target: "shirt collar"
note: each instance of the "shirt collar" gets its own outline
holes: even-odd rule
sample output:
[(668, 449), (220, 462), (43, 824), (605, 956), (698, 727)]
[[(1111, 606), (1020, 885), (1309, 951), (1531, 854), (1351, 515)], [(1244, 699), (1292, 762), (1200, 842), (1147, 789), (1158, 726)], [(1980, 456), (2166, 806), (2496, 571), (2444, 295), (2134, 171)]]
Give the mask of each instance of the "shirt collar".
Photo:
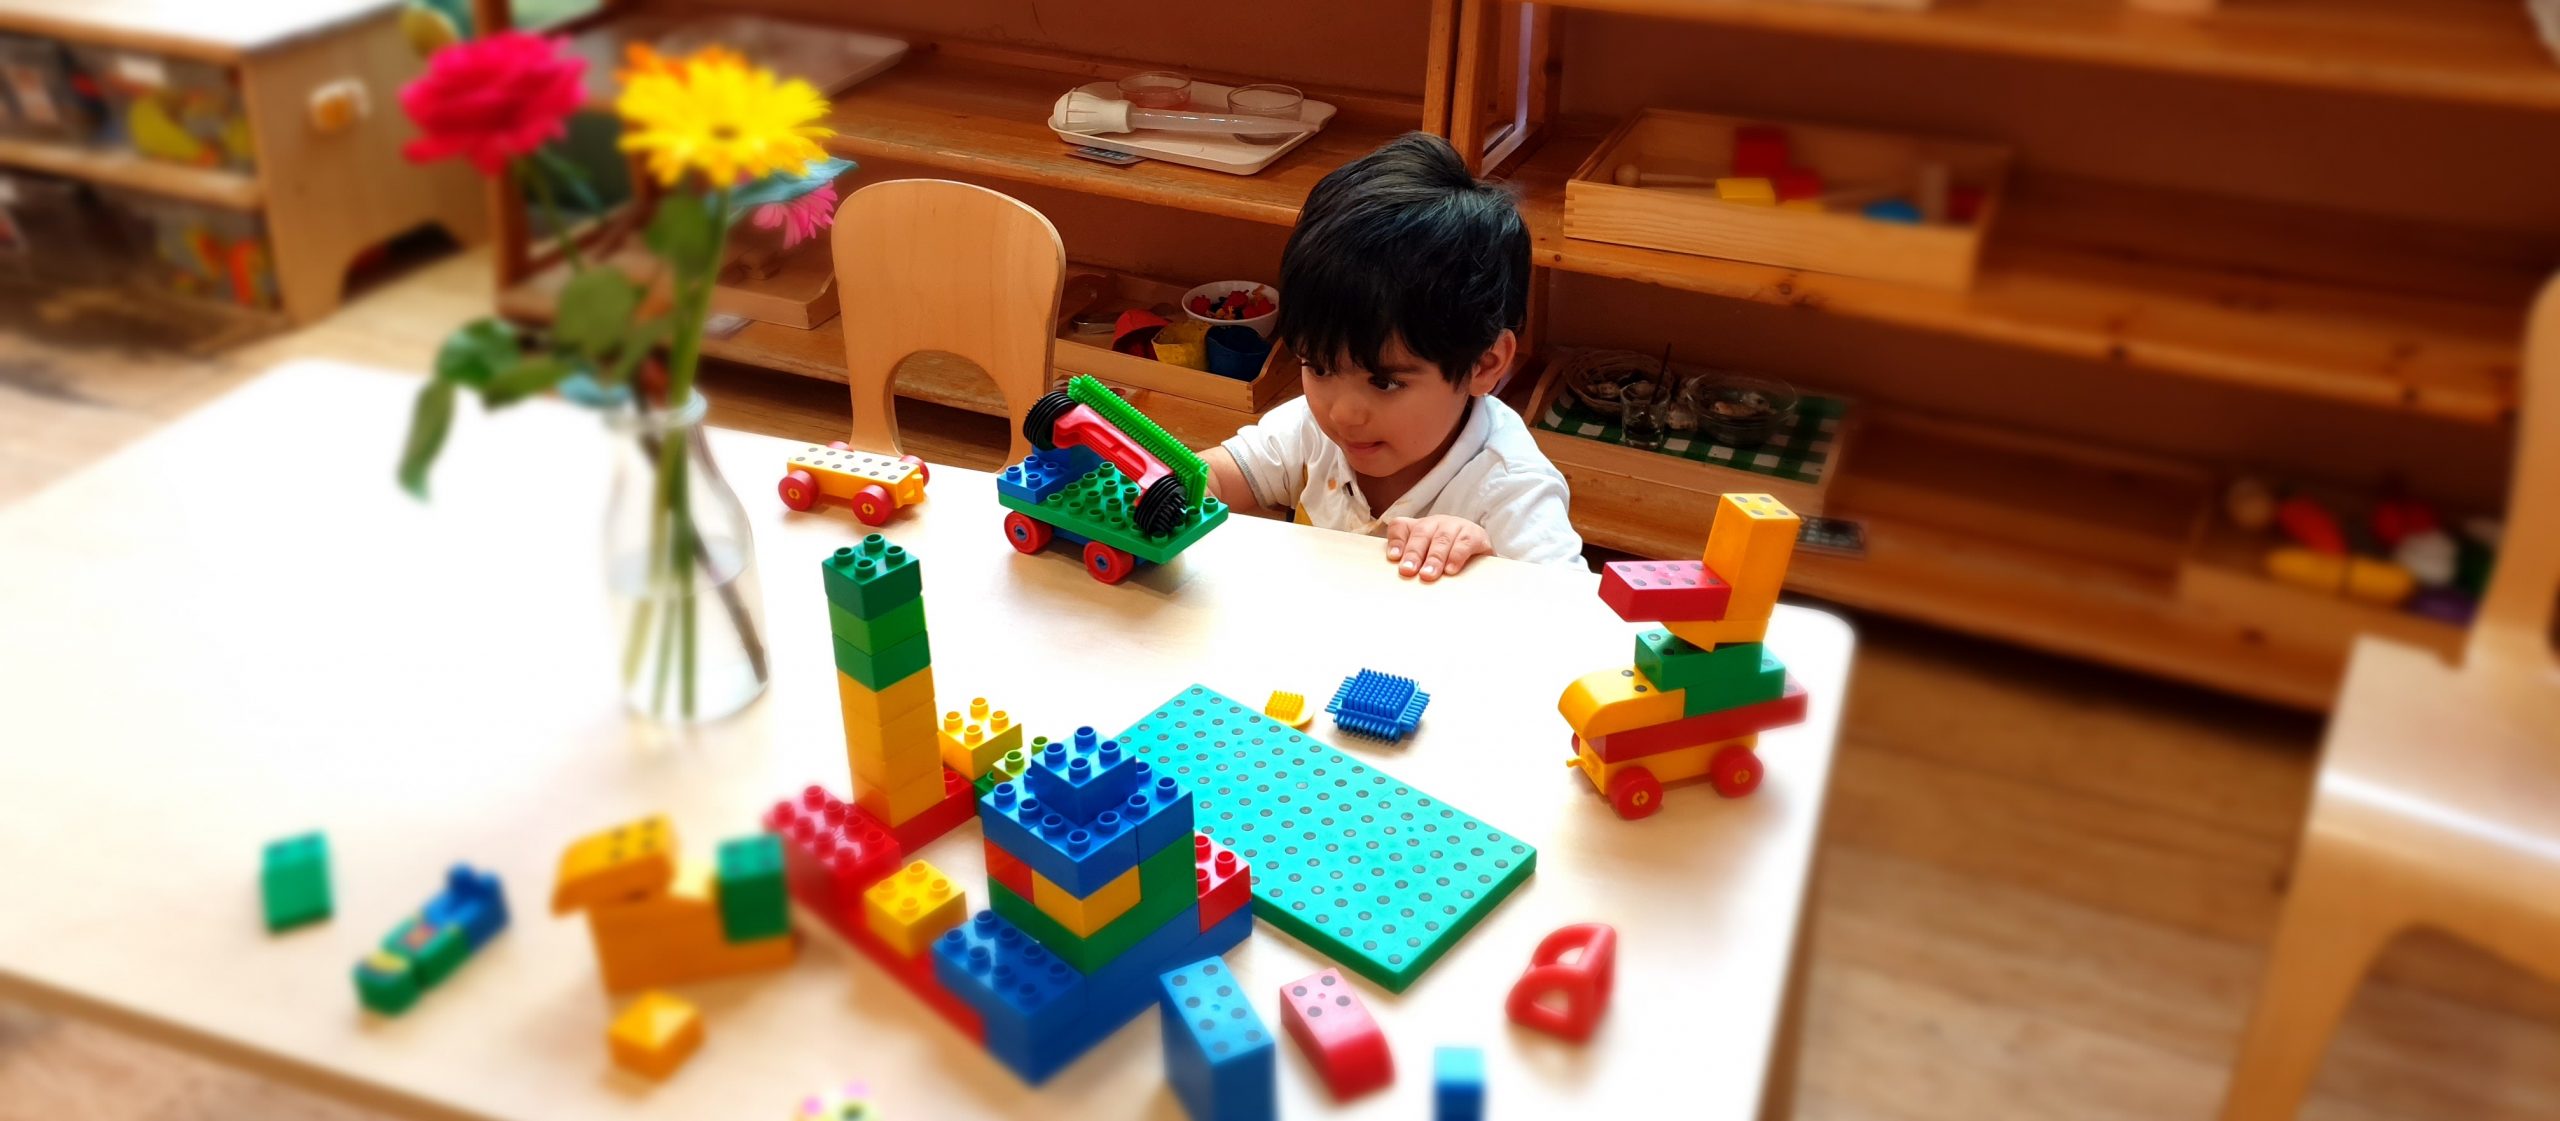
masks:
[[(1394, 518), (1418, 516), (1417, 511), (1428, 509), (1452, 480), (1488, 444), (1490, 429), (1490, 411), (1481, 398), (1470, 396), (1467, 407), (1468, 411), (1455, 439), (1434, 467), (1384, 511), (1373, 511), (1373, 520), (1381, 523)], [(1331, 466), (1342, 487), (1365, 507), (1369, 502), (1358, 488), (1358, 478), (1337, 448)]]

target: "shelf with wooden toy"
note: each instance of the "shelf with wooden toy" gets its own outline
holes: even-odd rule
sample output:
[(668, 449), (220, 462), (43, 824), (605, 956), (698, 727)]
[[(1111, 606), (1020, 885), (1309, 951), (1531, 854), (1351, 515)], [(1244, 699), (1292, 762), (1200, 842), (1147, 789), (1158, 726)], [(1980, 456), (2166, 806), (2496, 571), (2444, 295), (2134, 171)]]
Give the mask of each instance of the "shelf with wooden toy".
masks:
[(265, 195), (255, 173), (219, 167), (196, 167), (166, 163), (134, 152), (0, 134), (0, 165), (44, 172), (107, 186), (122, 187), (234, 210), (254, 211), (262, 207)]

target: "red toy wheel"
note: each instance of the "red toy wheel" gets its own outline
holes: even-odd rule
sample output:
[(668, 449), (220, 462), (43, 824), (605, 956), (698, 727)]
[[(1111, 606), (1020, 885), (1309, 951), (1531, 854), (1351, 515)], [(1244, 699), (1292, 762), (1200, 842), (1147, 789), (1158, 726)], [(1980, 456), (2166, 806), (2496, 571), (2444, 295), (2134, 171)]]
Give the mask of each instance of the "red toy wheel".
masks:
[(1086, 544), (1083, 555), (1086, 569), (1095, 579), (1106, 584), (1115, 585), (1124, 581), (1136, 570), (1136, 560), (1128, 553), (1095, 540)]
[(877, 527), (885, 524), (892, 516), (897, 508), (894, 500), (885, 488), (877, 484), (862, 487), (851, 500), (855, 514), (864, 524)]
[(929, 484), (929, 467), (919, 456), (911, 455), (901, 457), (901, 462), (909, 464), (915, 468), (919, 483)]
[(1624, 820), (1637, 820), (1649, 816), (1658, 811), (1662, 794), (1661, 784), (1649, 771), (1641, 767), (1633, 767), (1617, 776), (1609, 785), (1608, 797), (1616, 813)]
[(819, 493), (812, 475), (804, 470), (793, 470), (784, 475), (778, 485), (778, 492), (784, 505), (791, 510), (805, 512), (813, 509), (817, 502)]
[(1718, 793), (1727, 798), (1738, 798), (1750, 795), (1762, 781), (1763, 769), (1755, 753), (1750, 747), (1735, 745), (1720, 749), (1711, 760), (1708, 771), (1711, 784)]
[(1049, 543), (1053, 536), (1053, 528), (1019, 511), (1008, 513), (1004, 521), (1004, 529), (1009, 540), (1018, 551), (1025, 554), (1036, 554)]

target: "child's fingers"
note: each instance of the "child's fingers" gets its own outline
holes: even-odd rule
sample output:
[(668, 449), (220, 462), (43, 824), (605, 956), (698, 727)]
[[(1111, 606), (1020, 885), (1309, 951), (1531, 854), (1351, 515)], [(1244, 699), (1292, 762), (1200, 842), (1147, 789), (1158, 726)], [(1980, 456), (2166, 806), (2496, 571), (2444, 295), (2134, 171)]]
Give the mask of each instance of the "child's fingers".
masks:
[(1444, 571), (1449, 553), (1458, 535), (1453, 529), (1440, 528), (1434, 530), (1432, 540), (1424, 557), (1419, 573), (1420, 579), (1426, 583), (1436, 581)]
[(1472, 557), (1485, 552), (1488, 541), (1482, 534), (1469, 529), (1457, 534), (1450, 548), (1448, 560), (1442, 571), (1447, 575), (1456, 575)]
[(1419, 519), (1414, 521), (1403, 546), (1400, 551), (1400, 573), (1410, 577), (1419, 574), (1427, 560), (1430, 549), (1441, 533), (1441, 523), (1434, 519)]
[(1387, 532), (1387, 556), (1391, 561), (1400, 559), (1404, 553), (1406, 544), (1416, 523), (1414, 518), (1398, 518), (1390, 521)]

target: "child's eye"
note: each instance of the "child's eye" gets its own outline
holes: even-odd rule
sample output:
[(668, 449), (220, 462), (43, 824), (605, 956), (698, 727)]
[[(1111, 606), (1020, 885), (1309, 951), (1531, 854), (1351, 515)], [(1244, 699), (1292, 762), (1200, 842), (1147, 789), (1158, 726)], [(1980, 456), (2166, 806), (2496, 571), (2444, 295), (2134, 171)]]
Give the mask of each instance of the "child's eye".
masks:
[(1311, 364), (1302, 364), (1302, 372), (1310, 376), (1321, 378), (1329, 376), (1329, 371)]
[(1370, 384), (1382, 393), (1395, 391), (1402, 388), (1403, 382), (1394, 378), (1383, 376), (1373, 376), (1370, 380)]

